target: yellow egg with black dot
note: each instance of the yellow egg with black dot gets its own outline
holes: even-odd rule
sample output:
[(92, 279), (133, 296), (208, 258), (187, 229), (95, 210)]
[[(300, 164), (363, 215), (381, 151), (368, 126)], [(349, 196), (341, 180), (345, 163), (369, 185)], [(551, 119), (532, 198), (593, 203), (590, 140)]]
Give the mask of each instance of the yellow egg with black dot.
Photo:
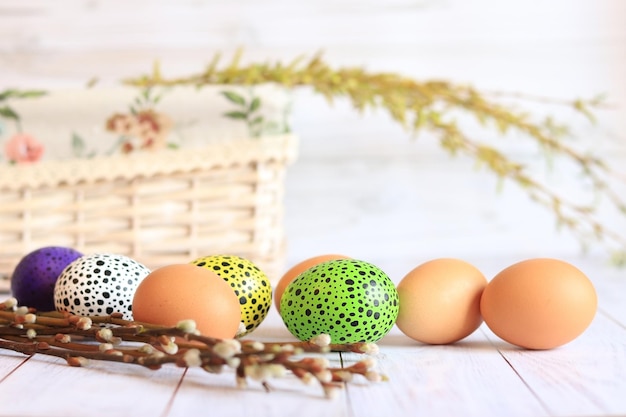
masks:
[(243, 326), (237, 337), (241, 337), (255, 330), (267, 316), (272, 302), (272, 289), (268, 277), (254, 263), (247, 259), (236, 255), (213, 255), (201, 257), (191, 262), (198, 267), (206, 268), (217, 274), (227, 282), (233, 290), (239, 301), (241, 313), (241, 319)]

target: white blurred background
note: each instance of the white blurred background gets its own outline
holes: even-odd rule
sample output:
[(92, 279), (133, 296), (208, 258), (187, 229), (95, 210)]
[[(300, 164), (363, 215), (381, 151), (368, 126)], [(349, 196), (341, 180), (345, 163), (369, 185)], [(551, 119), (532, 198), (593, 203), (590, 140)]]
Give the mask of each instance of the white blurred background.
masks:
[[(287, 62), (302, 54), (307, 58), (320, 51), (331, 66), (360, 66), (372, 71), (396, 72), (419, 80), (438, 79), (473, 85), (483, 91), (502, 91), (567, 100), (607, 94), (611, 108), (600, 112), (595, 126), (561, 106), (530, 105), (532, 111), (552, 113), (574, 128), (573, 144), (607, 157), (619, 171), (626, 172), (625, 98), (626, 89), (626, 2), (621, 0), (384, 0), (240, 0), (186, 0), (182, 1), (150, 0), (0, 0), (0, 87), (41, 88), (80, 87), (96, 76), (101, 85), (116, 85), (120, 79), (149, 72), (154, 61), (159, 60), (166, 76), (188, 75), (202, 70), (215, 52), (222, 52), (227, 61), (238, 47), (244, 47), (243, 63), (280, 60)], [(358, 115), (347, 102), (339, 100), (331, 106), (321, 97), (302, 89), (295, 93), (292, 127), (301, 140), (299, 160), (288, 169), (285, 219), (288, 241), (288, 264), (322, 253), (342, 253), (377, 264), (396, 281), (413, 266), (435, 257), (462, 257), (491, 273), (508, 262), (536, 256), (575, 258), (581, 254), (581, 245), (567, 230), (557, 230), (552, 212), (530, 201), (516, 185), (505, 182), (500, 190), (494, 177), (463, 157), (450, 158), (430, 135), (413, 138), (381, 111)], [(575, 197), (584, 191), (576, 172), (545, 163), (538, 148), (507, 138), (502, 146), (534, 167), (537, 177)], [(623, 218), (607, 209), (602, 220), (626, 231)], [(605, 256), (600, 248), (593, 245), (590, 252)], [(493, 131), (484, 140), (500, 140)]]

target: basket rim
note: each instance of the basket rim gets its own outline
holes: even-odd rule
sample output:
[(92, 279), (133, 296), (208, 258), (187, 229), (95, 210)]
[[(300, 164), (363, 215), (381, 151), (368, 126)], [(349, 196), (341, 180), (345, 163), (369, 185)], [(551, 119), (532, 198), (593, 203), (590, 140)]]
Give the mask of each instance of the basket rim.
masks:
[(255, 162), (266, 162), (275, 161), (285, 163), (293, 162), (296, 157), (297, 137), (292, 134), (216, 141), (201, 147), (176, 149), (164, 149), (156, 151), (95, 157), (90, 159), (80, 158), (65, 160), (42, 161), (37, 163), (0, 166), (0, 191), (15, 191), (48, 187), (68, 186), (118, 180), (131, 180), (138, 177), (145, 178), (239, 165), (243, 165)]

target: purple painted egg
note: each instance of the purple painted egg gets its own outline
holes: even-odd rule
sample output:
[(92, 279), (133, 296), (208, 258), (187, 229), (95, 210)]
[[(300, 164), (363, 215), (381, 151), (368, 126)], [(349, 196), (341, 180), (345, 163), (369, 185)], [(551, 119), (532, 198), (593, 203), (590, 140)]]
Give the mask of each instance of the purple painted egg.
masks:
[(35, 308), (40, 311), (50, 311), (55, 310), (54, 295), (54, 287), (61, 272), (73, 261), (83, 255), (79, 252), (69, 247), (51, 246), (34, 250), (22, 258), (14, 270), (11, 277), (11, 292), (21, 305)]

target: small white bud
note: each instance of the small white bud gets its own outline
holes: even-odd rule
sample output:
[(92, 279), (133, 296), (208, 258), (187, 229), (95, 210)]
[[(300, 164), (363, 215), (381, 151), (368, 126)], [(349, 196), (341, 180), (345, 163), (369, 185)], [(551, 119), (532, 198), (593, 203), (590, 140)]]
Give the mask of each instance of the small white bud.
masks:
[(88, 330), (91, 328), (92, 324), (92, 320), (88, 317), (81, 317), (76, 324), (76, 327), (80, 330)]
[(367, 343), (362, 346), (361, 350), (363, 353), (371, 355), (375, 355), (379, 353), (379, 348), (377, 344), (373, 343)]
[(7, 309), (12, 309), (16, 307), (18, 303), (17, 299), (15, 297), (11, 297), (4, 301), (4, 304)]
[(256, 351), (260, 351), (264, 350), (265, 346), (262, 342), (256, 341), (255, 341), (251, 344), (251, 348)]
[(300, 379), (305, 385), (309, 385), (312, 384), (315, 380), (314, 376), (310, 373), (308, 372), (304, 374), (303, 374)]
[(37, 333), (35, 329), (28, 329), (26, 333), (26, 335), (28, 338), (29, 339), (34, 339), (37, 335)]
[(155, 349), (153, 353), (150, 354), (150, 356), (157, 359), (161, 358), (165, 356), (165, 353)]
[(377, 372), (373, 371), (369, 371), (365, 373), (365, 377), (368, 381), (375, 382), (381, 382), (382, 380), (382, 376)]
[(36, 323), (37, 316), (35, 314), (29, 313), (24, 316), (24, 323), (31, 324), (32, 324)]
[(176, 328), (184, 332), (184, 333), (188, 333), (192, 334), (196, 332), (197, 328), (196, 322), (192, 319), (189, 319), (180, 321), (176, 324)]
[(246, 376), (254, 380), (259, 381), (264, 381), (271, 377), (271, 372), (267, 365), (252, 364), (254, 365), (249, 365), (245, 366), (244, 371)]
[(310, 339), (310, 343), (320, 347), (325, 347), (329, 346), (331, 342), (331, 338), (330, 335), (322, 333)]
[(79, 357), (71, 356), (66, 359), (68, 365), (75, 367), (81, 367), (86, 366), (89, 364), (89, 360), (83, 357)]
[(61, 343), (70, 343), (71, 341), (71, 336), (68, 334), (64, 334), (58, 333), (60, 334), (55, 335), (55, 340)]
[(284, 366), (280, 364), (269, 364), (265, 366), (267, 367), (271, 377), (275, 378), (279, 378), (285, 376), (286, 372), (287, 372), (285, 366)]
[(228, 339), (217, 343), (213, 348), (213, 350), (220, 358), (227, 359), (241, 352), (241, 345), (239, 341), (232, 339)]
[(97, 336), (106, 342), (110, 342), (112, 340), (113, 334), (111, 329), (107, 328), (102, 328), (104, 329), (101, 329), (97, 332)]
[(332, 380), (332, 374), (330, 370), (326, 369), (323, 370), (316, 373), (315, 372), (315, 376), (320, 382), (324, 383), (331, 382)]
[(233, 368), (237, 368), (240, 364), (241, 363), (241, 359), (238, 357), (231, 357), (227, 359), (226, 358), (226, 363), (229, 367)]
[(202, 360), (200, 355), (200, 351), (197, 349), (188, 349), (183, 356), (183, 359), (187, 367), (198, 367), (202, 365)]
[(353, 377), (353, 374), (347, 371), (343, 371), (339, 370), (341, 371), (335, 371), (334, 373), (335, 377), (337, 377), (341, 379), (341, 380), (345, 382), (349, 382), (352, 381)]
[(246, 365), (244, 368), (244, 375), (253, 379), (256, 379), (259, 372), (259, 365), (255, 364), (251, 365)]
[(169, 343), (163, 344), (161, 344), (161, 346), (165, 353), (172, 355), (175, 355), (178, 351), (178, 345), (172, 341), (169, 341)]
[(113, 345), (110, 343), (101, 343), (99, 346), (99, 351), (101, 352), (105, 352), (113, 349)]
[(314, 357), (316, 358), (312, 358), (312, 362), (319, 367), (324, 368), (328, 368), (330, 365), (330, 363), (328, 359), (324, 357)]
[(151, 345), (149, 344), (145, 344), (138, 348), (139, 352), (147, 354), (151, 354), (155, 352), (155, 348)]
[(29, 310), (28, 307), (24, 306), (20, 306), (16, 308), (15, 313), (18, 315), (24, 316), (24, 315), (28, 314)]

